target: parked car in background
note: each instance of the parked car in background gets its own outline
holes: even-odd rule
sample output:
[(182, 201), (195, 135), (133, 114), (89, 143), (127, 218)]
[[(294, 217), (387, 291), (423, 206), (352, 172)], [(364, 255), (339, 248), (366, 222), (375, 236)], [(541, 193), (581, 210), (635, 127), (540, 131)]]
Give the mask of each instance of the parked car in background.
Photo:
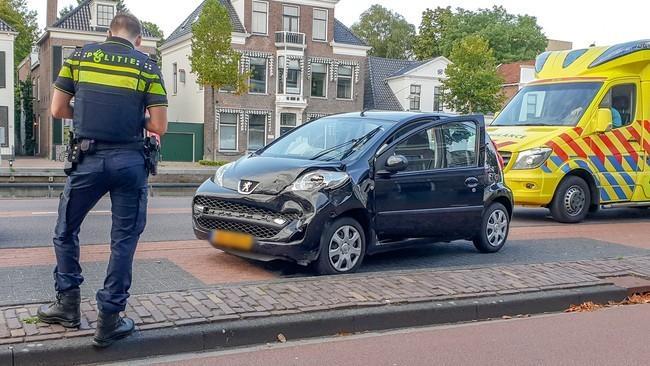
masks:
[(548, 207), (556, 220), (565, 223), (581, 222), (589, 213), (603, 207), (650, 207), (650, 60), (650, 39), (606, 47), (542, 53), (537, 59), (535, 66), (538, 80), (521, 89), (494, 121), (489, 130), (506, 162), (505, 176), (507, 185), (513, 190), (516, 204)]
[(495, 147), (486, 134), (483, 118), (479, 116), (448, 117), (444, 115), (400, 112), (361, 112), (325, 117), (299, 127), (260, 150), (222, 167), (198, 189), (193, 201), (193, 220), (196, 237), (210, 241), (215, 247), (239, 256), (265, 261), (279, 259), (292, 261), (305, 265), (312, 264), (320, 274), (350, 273), (359, 269), (366, 255), (413, 245), (411, 238), (429, 238), (433, 241), (471, 240), (480, 252), (497, 252), (506, 244), (513, 207), (512, 194), (503, 182), (502, 167)]

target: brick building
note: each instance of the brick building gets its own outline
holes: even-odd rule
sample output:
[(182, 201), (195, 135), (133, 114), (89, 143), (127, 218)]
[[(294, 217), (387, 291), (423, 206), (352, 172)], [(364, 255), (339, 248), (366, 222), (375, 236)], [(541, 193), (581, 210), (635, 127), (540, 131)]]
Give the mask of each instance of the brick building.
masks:
[[(21, 62), (20, 74), (22, 78), (27, 77), (32, 79), (34, 86), (34, 137), (36, 141), (36, 155), (56, 159), (60, 154), (67, 139), (66, 132), (71, 126), (71, 121), (52, 118), (50, 108), (51, 98), (53, 94), (53, 84), (64, 61), (76, 48), (92, 42), (103, 42), (106, 38), (109, 25), (117, 11), (117, 0), (85, 0), (64, 17), (57, 19), (58, 13), (58, 0), (47, 0), (46, 17), (47, 26), (35, 45), (33, 54)], [(155, 55), (158, 38), (152, 37), (145, 29), (142, 45), (140, 51)], [(26, 73), (27, 68), (30, 72)]]
[(163, 74), (169, 95), (170, 129), (163, 141), (163, 158), (167, 160), (198, 160), (202, 158), (221, 160), (231, 160), (249, 151), (257, 149), (289, 130), (311, 119), (330, 114), (363, 109), (366, 56), (369, 48), (344, 25), (335, 18), (335, 7), (339, 0), (220, 0), (229, 13), (233, 28), (232, 46), (243, 55), (240, 67), (242, 72), (251, 71), (250, 89), (247, 95), (236, 95), (224, 90), (216, 91), (216, 105), (211, 105), (211, 89), (197, 84), (195, 75), (190, 73), (191, 27), (202, 11), (203, 3), (171, 34), (161, 48), (163, 63)]

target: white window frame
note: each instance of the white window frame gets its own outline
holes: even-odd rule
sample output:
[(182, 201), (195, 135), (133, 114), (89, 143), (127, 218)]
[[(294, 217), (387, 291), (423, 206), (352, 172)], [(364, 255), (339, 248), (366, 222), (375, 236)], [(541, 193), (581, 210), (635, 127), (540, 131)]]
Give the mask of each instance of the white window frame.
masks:
[[(288, 88), (285, 81), (288, 75), (288, 70), (286, 56), (280, 55), (277, 59), (277, 81), (276, 86), (277, 94), (281, 95), (304, 96), (304, 75), (302, 68), (300, 68), (300, 60), (292, 59), (287, 60), (290, 62), (294, 61), (298, 63), (298, 69), (299, 74), (298, 83), (297, 87), (298, 91), (297, 93), (289, 93)], [(280, 92), (280, 86), (284, 87), (283, 88), (282, 92)], [(280, 70), (283, 69), (281, 77)]]
[(261, 114), (253, 114), (249, 115), (249, 127), (247, 133), (247, 151), (256, 151), (250, 148), (250, 133), (251, 129), (250, 118), (254, 116), (260, 116), (264, 118), (264, 125), (263, 142), (262, 147), (266, 146), (267, 142), (268, 127), (267, 124), (267, 115)]
[[(282, 30), (288, 32), (300, 33), (300, 18), (301, 14), (300, 10), (300, 6), (296, 5), (293, 5), (283, 4), (282, 13)], [(285, 9), (287, 8), (293, 8), (297, 9), (297, 17), (296, 15), (297, 21), (297, 30), (289, 30), (285, 29), (284, 18), (285, 20)], [(291, 17), (295, 17), (293, 16), (288, 16)]]
[[(419, 84), (412, 84), (410, 85), (409, 96), (409, 110), (414, 111), (421, 111), (422, 103), (422, 86)], [(413, 104), (415, 99), (416, 96), (418, 99), (418, 108), (417, 109), (413, 108)], [(419, 90), (420, 91), (416, 94), (413, 90), (416, 86)]]
[[(250, 87), (251, 83), (251, 78), (249, 75), (249, 94), (256, 95), (266, 95), (268, 94), (269, 74), (268, 69), (268, 65), (269, 63), (268, 58), (262, 57), (251, 57), (252, 60), (254, 58), (259, 59), (263, 59), (265, 60), (264, 64), (265, 72), (265, 85), (264, 92), (252, 92)], [(252, 67), (252, 62), (251, 65)]]
[[(442, 93), (443, 95), (442, 88), (439, 86), (434, 86), (433, 103), (433, 108), (432, 108), (434, 112), (441, 112), (445, 109), (444, 108), (442, 101)], [(437, 107), (436, 109), (436, 105), (437, 103)]]
[[(329, 10), (327, 9), (315, 8), (313, 9), (312, 24), (312, 41), (319, 42), (327, 42), (328, 40), (328, 34), (329, 26), (328, 28), (329, 18)], [(316, 17), (316, 13), (317, 11), (321, 11), (325, 12), (325, 32), (324, 37), (323, 39), (319, 39), (315, 37), (314, 28), (315, 30), (315, 25), (317, 20), (321, 21), (324, 19), (317, 19)]]
[[(230, 153), (235, 153), (239, 152), (239, 129), (240, 115), (237, 113), (233, 113), (219, 112), (218, 134), (218, 145), (219, 143), (218, 150), (219, 152)], [(225, 114), (229, 114), (234, 115), (236, 119), (235, 122), (235, 145), (236, 145), (234, 150), (227, 149), (223, 149), (221, 145), (221, 140), (222, 120), (221, 116)], [(232, 126), (231, 124), (227, 126)]]
[(175, 61), (172, 65), (172, 73), (173, 83), (173, 87), (172, 92), (173, 90), (173, 95), (177, 95), (178, 93), (178, 65)]
[[(349, 65), (339, 65), (339, 71), (337, 79), (336, 98), (337, 100), (348, 101), (353, 101), (354, 99), (354, 78), (355, 66)], [(349, 78), (350, 80), (350, 85), (351, 89), (350, 98), (340, 98), (338, 94), (339, 79), (341, 78), (340, 71), (341, 66), (342, 67), (350, 67), (351, 69), (351, 76), (345, 76), (342, 78)]]
[[(116, 13), (116, 8), (114, 5), (104, 4), (97, 4), (96, 9), (97, 26), (102, 27), (109, 27), (112, 20), (115, 17)], [(102, 23), (103, 18), (100, 18), (100, 8), (102, 8), (103, 7), (112, 9), (112, 17), (110, 18), (106, 24)]]
[(310, 81), (310, 96), (311, 98), (320, 99), (328, 99), (329, 79), (329, 68), (327, 64), (321, 63), (314, 63), (317, 64), (324, 65), (325, 67), (325, 92), (323, 97), (319, 96), (314, 96), (312, 95), (312, 91), (313, 73), (313, 63), (312, 66), (312, 78)]
[[(280, 112), (279, 115), (279, 121), (277, 121), (277, 138), (283, 136), (282, 132), (282, 128), (283, 126), (287, 127), (291, 127), (291, 131), (292, 130), (298, 127), (299, 127), (298, 116), (298, 114), (293, 112)], [(294, 115), (295, 117), (295, 124), (294, 126), (284, 125), (282, 123), (282, 115), (284, 115), (285, 114), (290, 115)]]
[[(253, 3), (251, 11), (252, 16), (251, 17), (251, 33), (255, 35), (259, 35), (268, 36), (269, 28), (269, 2), (267, 1), (262, 1), (255, 0)], [(256, 2), (258, 4), (263, 4), (266, 8), (265, 17), (266, 15), (265, 24), (265, 31), (263, 32), (259, 32), (255, 31), (254, 26), (255, 14), (258, 13), (262, 13), (258, 11), (255, 11), (255, 6)]]

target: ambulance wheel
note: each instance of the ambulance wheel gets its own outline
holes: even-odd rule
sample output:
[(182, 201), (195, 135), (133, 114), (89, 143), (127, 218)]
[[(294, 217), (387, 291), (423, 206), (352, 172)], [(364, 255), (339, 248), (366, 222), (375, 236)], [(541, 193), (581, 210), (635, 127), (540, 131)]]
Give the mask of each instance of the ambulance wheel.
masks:
[(588, 215), (592, 200), (590, 190), (586, 181), (579, 177), (575, 176), (569, 176), (564, 179), (557, 188), (554, 198), (550, 207), (551, 213), (555, 220), (562, 223), (577, 223), (583, 221)]

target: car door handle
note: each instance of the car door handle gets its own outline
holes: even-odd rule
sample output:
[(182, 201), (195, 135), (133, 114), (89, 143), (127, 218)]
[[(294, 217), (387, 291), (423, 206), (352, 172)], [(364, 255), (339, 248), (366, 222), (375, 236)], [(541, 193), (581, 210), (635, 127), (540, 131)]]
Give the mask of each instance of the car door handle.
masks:
[(479, 180), (475, 177), (470, 177), (465, 180), (465, 185), (469, 188), (476, 188), (479, 184)]

